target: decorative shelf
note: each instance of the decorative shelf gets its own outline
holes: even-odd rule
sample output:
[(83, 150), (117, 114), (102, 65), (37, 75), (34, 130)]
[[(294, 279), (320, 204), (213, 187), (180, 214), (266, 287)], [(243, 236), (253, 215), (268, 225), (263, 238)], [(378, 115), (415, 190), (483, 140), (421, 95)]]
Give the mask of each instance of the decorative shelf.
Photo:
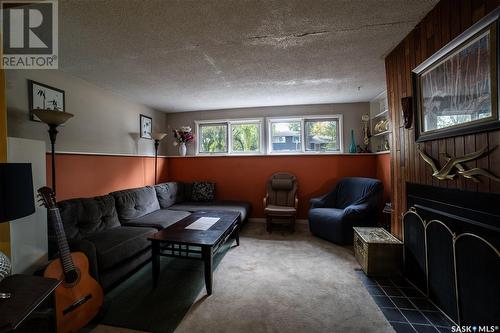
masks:
[(382, 136), (383, 135), (391, 133), (391, 132), (392, 131), (389, 130), (385, 131), (375, 134), (372, 135), (372, 137)]
[(371, 119), (374, 119), (384, 115), (388, 113), (388, 109), (385, 109), (385, 110), (379, 113), (372, 117), (374, 118)]

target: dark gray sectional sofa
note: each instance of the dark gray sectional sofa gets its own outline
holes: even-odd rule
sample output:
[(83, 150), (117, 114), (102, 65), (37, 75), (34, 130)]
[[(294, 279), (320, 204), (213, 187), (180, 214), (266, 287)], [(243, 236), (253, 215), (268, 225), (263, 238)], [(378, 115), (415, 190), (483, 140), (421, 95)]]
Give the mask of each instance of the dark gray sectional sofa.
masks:
[[(104, 289), (108, 289), (113, 286), (145, 263), (151, 259), (150, 243), (147, 239), (148, 235), (171, 225), (196, 211), (227, 210), (240, 212), (242, 224), (248, 218), (251, 207), (249, 203), (244, 202), (226, 201), (196, 202), (191, 201), (191, 183), (170, 182), (157, 185), (119, 191), (102, 196), (91, 198), (82, 198), (65, 200), (58, 203), (64, 228), (72, 251), (80, 251), (86, 254), (89, 260), (90, 268), (90, 274), (100, 282)], [(55, 255), (57, 250), (54, 230), (49, 222), (49, 254)]]

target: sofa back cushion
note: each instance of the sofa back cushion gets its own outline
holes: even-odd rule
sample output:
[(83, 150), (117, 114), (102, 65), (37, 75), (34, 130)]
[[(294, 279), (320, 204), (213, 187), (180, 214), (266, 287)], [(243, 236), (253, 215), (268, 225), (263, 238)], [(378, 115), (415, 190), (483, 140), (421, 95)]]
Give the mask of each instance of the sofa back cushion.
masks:
[(173, 205), (173, 204), (183, 202), (185, 198), (184, 197), (185, 187), (183, 183), (177, 182), (169, 182), (165, 183), (158, 184), (154, 186), (159, 204), (162, 209), (165, 209)]
[(113, 192), (111, 194), (114, 198), (119, 219), (122, 221), (138, 218), (160, 209), (160, 206), (156, 194), (155, 188), (151, 186), (144, 187)]
[[(105, 195), (92, 198), (81, 198), (65, 200), (58, 203), (59, 210), (66, 235), (68, 239), (81, 238), (91, 233), (120, 226), (117, 212), (115, 208), (115, 201), (112, 195)], [(55, 234), (52, 223), (49, 222), (49, 236), (55, 237)]]

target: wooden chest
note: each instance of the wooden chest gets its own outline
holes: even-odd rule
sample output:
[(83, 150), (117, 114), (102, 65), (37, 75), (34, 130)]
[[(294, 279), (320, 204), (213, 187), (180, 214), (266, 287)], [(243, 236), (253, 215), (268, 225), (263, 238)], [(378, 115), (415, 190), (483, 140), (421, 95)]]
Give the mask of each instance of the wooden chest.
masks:
[(402, 242), (382, 228), (370, 227), (354, 227), (354, 248), (355, 256), (365, 273), (370, 276), (387, 276), (399, 274), (400, 272), (402, 260)]

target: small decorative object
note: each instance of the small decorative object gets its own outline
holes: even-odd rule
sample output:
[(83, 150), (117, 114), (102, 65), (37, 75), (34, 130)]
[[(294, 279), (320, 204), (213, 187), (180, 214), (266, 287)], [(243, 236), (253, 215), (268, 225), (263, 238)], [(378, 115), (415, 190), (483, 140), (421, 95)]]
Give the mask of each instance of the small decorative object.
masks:
[[(32, 173), (32, 168), (30, 163), (0, 163), (0, 223), (11, 221), (33, 214), (35, 210)], [(7, 256), (0, 251), (0, 281), (11, 273), (11, 265)], [(12, 294), (0, 291), (0, 299), (10, 298)]]
[(475, 176), (483, 176), (500, 183), (500, 178), (492, 174), (488, 171), (480, 168), (472, 168), (467, 170), (462, 164), (462, 163), (471, 161), (489, 153), (486, 146), (483, 149), (460, 157), (451, 158), (447, 156), (447, 161), (443, 167), (438, 170), (437, 166), (432, 158), (420, 150), (418, 150), (420, 155), (425, 162), (430, 165), (433, 171), (432, 176), (440, 180), (453, 180), (458, 175), (459, 175), (472, 180), (475, 182), (480, 182)]
[(500, 121), (498, 111), (498, 70), (499, 66), (498, 57), (498, 20), (500, 13), (500, 9), (496, 9), (475, 24), (453, 40), (413, 70), (413, 78), (415, 90), (416, 116), (415, 122), (417, 142), (472, 133), (500, 128)]
[(156, 185), (158, 181), (157, 176), (157, 164), (158, 150), (160, 141), (164, 139), (166, 137), (167, 133), (153, 132), (152, 135), (153, 141), (154, 139), (155, 157), (155, 173), (154, 175), (155, 183)]
[(374, 130), (375, 134), (378, 134), (384, 132), (388, 130), (389, 122), (389, 120), (387, 119), (383, 119), (376, 123), (375, 127), (374, 125)]
[(389, 142), (386, 138), (383, 143), (383, 147), (385, 151), (390, 150), (390, 147)]
[(191, 127), (187, 126), (183, 126), (182, 128), (176, 129), (173, 130), (175, 142), (174, 140), (174, 146), (179, 146), (179, 155), (181, 156), (185, 156), (187, 151), (186, 144), (191, 142), (194, 140), (194, 136), (193, 136)]
[(354, 134), (354, 129), (351, 129), (351, 142), (349, 148), (349, 153), (356, 153), (357, 150), (356, 145)]
[(140, 114), (140, 138), (148, 139), (152, 139), (152, 118), (144, 115)]
[(369, 139), (370, 134), (369, 133), (369, 124), (368, 126), (369, 119), (370, 119), (368, 114), (366, 114), (362, 116), (363, 127), (364, 141), (365, 146), (368, 146), (370, 140)]
[(65, 108), (65, 91), (40, 83), (28, 79), (28, 89), (30, 113), (30, 120), (39, 122), (41, 121), (34, 112), (36, 110), (49, 110), (62, 112)]
[(407, 129), (411, 128), (413, 119), (412, 100), (411, 96), (406, 96), (408, 97), (403, 97), (401, 100), (403, 118), (404, 122), (404, 127)]
[(11, 264), (9, 259), (4, 253), (0, 251), (0, 281), (1, 281), (6, 277), (10, 275), (11, 271)]

